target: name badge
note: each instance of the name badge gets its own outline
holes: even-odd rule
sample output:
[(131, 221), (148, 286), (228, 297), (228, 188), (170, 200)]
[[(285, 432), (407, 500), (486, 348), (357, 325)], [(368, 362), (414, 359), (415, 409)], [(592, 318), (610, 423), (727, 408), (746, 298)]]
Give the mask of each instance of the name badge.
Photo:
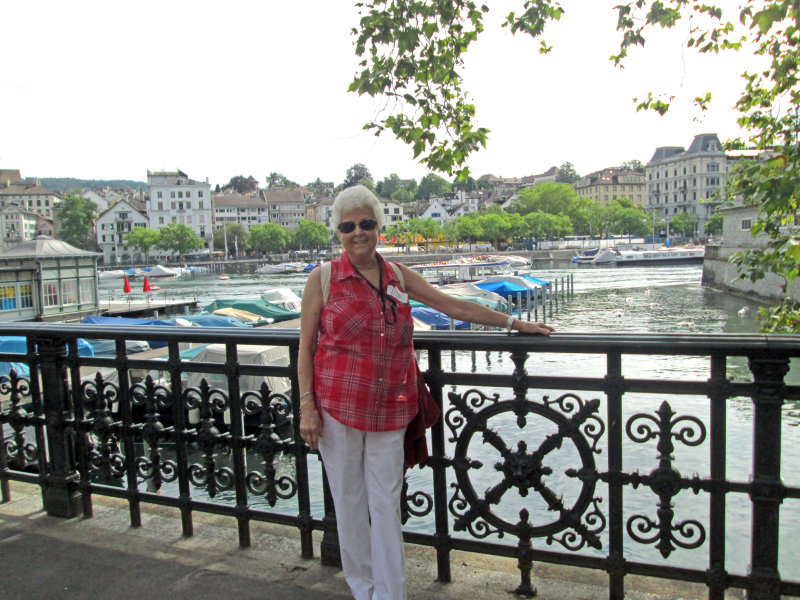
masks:
[(408, 303), (408, 296), (406, 293), (402, 292), (397, 288), (393, 285), (389, 285), (387, 288), (387, 294), (397, 300), (401, 303)]

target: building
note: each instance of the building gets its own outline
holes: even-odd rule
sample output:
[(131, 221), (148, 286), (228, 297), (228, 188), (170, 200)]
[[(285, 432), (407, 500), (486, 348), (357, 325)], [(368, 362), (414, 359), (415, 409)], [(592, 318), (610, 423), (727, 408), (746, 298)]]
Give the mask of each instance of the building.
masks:
[(17, 170), (2, 170), (0, 174), (0, 208), (14, 205), (30, 212), (38, 214), (48, 219), (53, 219), (61, 202), (61, 196), (55, 192), (42, 187), (37, 179), (28, 179), (22, 180)]
[(379, 202), (383, 211), (384, 228), (395, 225), (406, 220), (403, 205), (394, 202), (390, 200), (379, 199)]
[(21, 207), (16, 205), (10, 205), (0, 209), (0, 252), (10, 249), (24, 241), (31, 240), (38, 234), (40, 216)]
[(626, 198), (638, 206), (643, 208), (647, 206), (646, 174), (625, 169), (607, 168), (584, 176), (575, 183), (575, 190), (579, 196), (588, 198), (602, 204), (606, 204), (610, 201), (617, 199)]
[(134, 262), (143, 262), (146, 256), (136, 247), (128, 247), (125, 243), (125, 235), (130, 232), (136, 227), (149, 228), (149, 220), (147, 216), (127, 201), (123, 200), (115, 203), (100, 214), (97, 219), (96, 224), (97, 245), (102, 255), (103, 264), (108, 265), (124, 264)]
[(702, 233), (704, 224), (717, 209), (723, 201), (729, 161), (716, 134), (700, 134), (695, 137), (688, 150), (673, 146), (657, 148), (653, 156), (646, 166), (647, 198), (647, 210), (657, 214), (662, 220), (669, 221), (680, 212), (688, 213), (697, 219), (696, 235)]
[(191, 228), (199, 238), (203, 240), (207, 248), (212, 246), (213, 226), (212, 199), (208, 180), (201, 182), (192, 179), (180, 170), (172, 172), (161, 171), (157, 172), (147, 171), (149, 191), (146, 208), (151, 229), (159, 229), (170, 223), (182, 223)]
[(294, 229), (298, 227), (300, 220), (305, 219), (306, 213), (305, 201), (302, 193), (299, 189), (291, 190), (269, 189), (261, 192), (266, 203), (269, 216), (269, 222), (277, 224), (288, 229)]
[(26, 241), (0, 254), (0, 320), (60, 320), (77, 318), (83, 315), (96, 313), (98, 309), (97, 278), (97, 262), (99, 254), (78, 249), (62, 241), (41, 235), (32, 240)]
[(261, 195), (244, 195), (236, 193), (214, 194), (213, 199), (214, 229), (218, 229), (229, 223), (240, 223), (248, 233), (251, 226), (269, 222), (266, 200)]

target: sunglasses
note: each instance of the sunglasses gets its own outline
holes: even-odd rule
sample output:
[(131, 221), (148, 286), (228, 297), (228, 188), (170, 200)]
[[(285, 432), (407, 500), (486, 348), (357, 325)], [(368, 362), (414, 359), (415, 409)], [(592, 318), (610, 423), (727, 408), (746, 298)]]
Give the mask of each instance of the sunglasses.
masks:
[(341, 222), (337, 227), (338, 231), (344, 234), (348, 234), (353, 232), (357, 226), (363, 231), (371, 231), (375, 229), (377, 225), (377, 220), (373, 219), (364, 219), (357, 223), (350, 221)]

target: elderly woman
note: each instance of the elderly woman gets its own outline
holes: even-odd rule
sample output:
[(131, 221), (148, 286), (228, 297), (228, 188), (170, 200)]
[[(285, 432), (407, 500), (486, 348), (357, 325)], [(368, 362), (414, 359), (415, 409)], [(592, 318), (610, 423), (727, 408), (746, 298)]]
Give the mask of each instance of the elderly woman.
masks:
[[(404, 430), (417, 412), (416, 369), (413, 357), (413, 326), (409, 299), (416, 300), (455, 319), (534, 334), (549, 334), (552, 328), (544, 324), (518, 320), (484, 306), (443, 294), (406, 266), (390, 265), (376, 250), (383, 212), (377, 198), (364, 186), (354, 186), (339, 193), (333, 205), (332, 220), (343, 248), (342, 256), (332, 261), (327, 302), (323, 299), (321, 269), (312, 270), (302, 297), (300, 344), (298, 364), (301, 415), (300, 432), (311, 449), (319, 449), (326, 471), (335, 506), (344, 576), (356, 600), (397, 600), (406, 598), (406, 579), (400, 507), (404, 462)], [(396, 269), (402, 271), (402, 284)]]

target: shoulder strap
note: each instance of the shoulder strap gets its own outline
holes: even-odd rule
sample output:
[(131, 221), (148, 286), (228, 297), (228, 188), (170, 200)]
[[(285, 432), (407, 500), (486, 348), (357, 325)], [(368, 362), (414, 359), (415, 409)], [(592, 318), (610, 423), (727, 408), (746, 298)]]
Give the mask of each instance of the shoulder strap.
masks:
[(321, 270), (320, 273), (323, 304), (327, 303), (329, 293), (331, 276), (331, 265), (330, 261), (324, 262), (320, 265)]
[[(321, 285), (323, 304), (327, 303), (330, 288), (331, 274), (331, 263), (330, 262), (325, 262), (320, 265), (321, 270), (320, 273)], [(396, 276), (400, 282), (401, 290), (405, 292), (404, 276), (400, 267), (395, 263), (391, 262), (389, 263), (394, 271)]]

